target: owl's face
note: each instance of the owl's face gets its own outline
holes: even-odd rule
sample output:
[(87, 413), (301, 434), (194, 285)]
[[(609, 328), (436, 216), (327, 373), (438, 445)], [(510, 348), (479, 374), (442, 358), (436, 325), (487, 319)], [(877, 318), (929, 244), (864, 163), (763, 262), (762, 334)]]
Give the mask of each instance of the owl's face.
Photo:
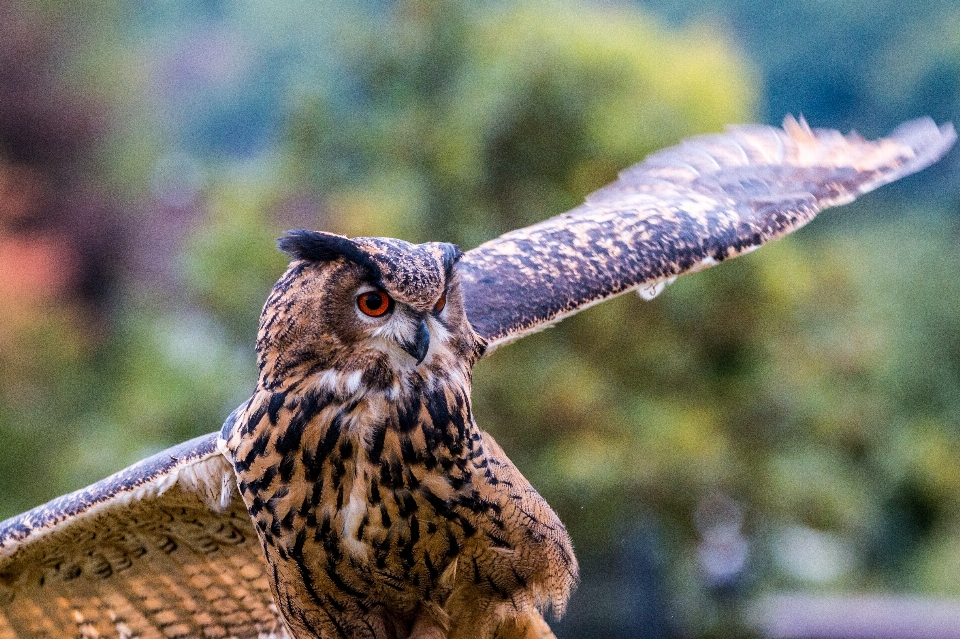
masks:
[(460, 252), (456, 246), (440, 243), (415, 245), (400, 240), (380, 238), (345, 238), (330, 234), (296, 230), (281, 240), (281, 247), (295, 259), (278, 282), (263, 309), (257, 347), (262, 388), (288, 389), (301, 384), (319, 384), (348, 393), (390, 388), (402, 375), (467, 363), (470, 367), (482, 352), (482, 343), (467, 322), (455, 268)]

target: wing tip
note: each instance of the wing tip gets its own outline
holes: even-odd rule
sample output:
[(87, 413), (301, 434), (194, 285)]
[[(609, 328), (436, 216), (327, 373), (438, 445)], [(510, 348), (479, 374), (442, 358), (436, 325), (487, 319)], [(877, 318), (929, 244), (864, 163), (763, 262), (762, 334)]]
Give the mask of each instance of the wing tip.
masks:
[[(842, 204), (879, 187), (925, 169), (939, 160), (953, 147), (957, 139), (956, 130), (950, 121), (938, 126), (931, 117), (921, 117), (901, 123), (886, 136), (873, 140), (867, 140), (854, 131), (846, 135), (831, 129), (812, 129), (802, 116), (786, 115), (781, 128), (788, 138), (818, 161), (825, 159), (832, 160), (838, 157), (863, 173), (866, 179), (850, 191), (848, 199), (834, 199), (824, 203), (824, 207)], [(832, 155), (838, 150), (843, 150), (837, 156)]]
[(881, 178), (863, 187), (860, 192), (865, 192), (918, 172), (930, 166), (942, 158), (955, 144), (957, 136), (954, 126), (949, 122), (938, 126), (931, 117), (923, 117), (901, 123), (886, 138), (904, 148), (903, 160), (898, 166), (881, 174)]
[(916, 159), (911, 163), (918, 166), (916, 170), (928, 166), (939, 159), (949, 151), (956, 142), (957, 136), (953, 123), (948, 122), (938, 126), (931, 117), (921, 117), (901, 124), (890, 133), (890, 138), (908, 146), (914, 151)]

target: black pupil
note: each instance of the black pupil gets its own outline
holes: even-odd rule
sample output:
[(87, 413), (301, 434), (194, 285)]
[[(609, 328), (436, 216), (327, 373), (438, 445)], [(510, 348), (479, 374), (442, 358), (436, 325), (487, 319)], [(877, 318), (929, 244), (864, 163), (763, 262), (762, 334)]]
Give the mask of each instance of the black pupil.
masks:
[(365, 300), (367, 307), (371, 310), (375, 311), (379, 309), (383, 304), (383, 299), (381, 295), (374, 293), (372, 293), (367, 295)]

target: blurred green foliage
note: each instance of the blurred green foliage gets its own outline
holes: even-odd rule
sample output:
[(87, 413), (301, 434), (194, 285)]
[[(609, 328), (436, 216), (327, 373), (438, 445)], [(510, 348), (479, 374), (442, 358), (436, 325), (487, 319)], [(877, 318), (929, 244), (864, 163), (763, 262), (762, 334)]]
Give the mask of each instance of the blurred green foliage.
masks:
[[(464, 248), (572, 207), (648, 152), (731, 122), (754, 120), (762, 108), (767, 56), (753, 62), (722, 25), (738, 15), (671, 26), (646, 9), (575, 2), (288, 2), (273, 3), (30, 3), (32, 29), (62, 34), (62, 50), (38, 58), (59, 81), (94, 103), (104, 119), (98, 138), (70, 170), (117, 203), (121, 283), (92, 305), (77, 293), (22, 301), (21, 319), (0, 327), (0, 515), (14, 514), (193, 435), (209, 432), (253, 390), (253, 345), (259, 308), (285, 263), (273, 241), (286, 227), (305, 226), (344, 233), (459, 242)], [(565, 520), (584, 561), (585, 580), (559, 636), (642, 636), (630, 624), (646, 618), (645, 636), (735, 636), (743, 632), (743, 599), (778, 588), (893, 589), (960, 595), (954, 576), (960, 560), (960, 392), (960, 259), (956, 219), (920, 200), (884, 200), (881, 195), (828, 215), (811, 229), (723, 267), (682, 279), (651, 304), (629, 294), (497, 352), (476, 371), (474, 405), (478, 423), (492, 433)], [(890, 83), (888, 94), (913, 99), (932, 64), (960, 87), (958, 41), (949, 29), (908, 63), (890, 54), (899, 77), (864, 68), (864, 78)], [(652, 612), (623, 599), (636, 594), (662, 606)], [(810, 549), (833, 558), (822, 565), (803, 560)], [(616, 586), (646, 574), (637, 591)], [(767, 47), (776, 50), (779, 32), (769, 27)], [(0, 145), (0, 160), (10, 161), (12, 147)]]

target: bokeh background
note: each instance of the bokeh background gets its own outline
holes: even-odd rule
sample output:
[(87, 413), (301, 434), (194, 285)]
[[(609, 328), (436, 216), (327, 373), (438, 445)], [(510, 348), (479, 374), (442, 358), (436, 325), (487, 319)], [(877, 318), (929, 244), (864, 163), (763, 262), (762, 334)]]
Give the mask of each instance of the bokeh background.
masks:
[[(459, 243), (464, 248), (567, 209), (653, 150), (736, 121), (779, 122), (786, 113), (804, 114), (812, 124), (878, 136), (916, 115), (960, 122), (960, 7), (948, 0), (883, 0), (564, 2), (449, 0), (203, 0), (0, 0), (0, 520), (89, 483), (169, 445), (212, 430), (251, 392), (255, 378), (253, 343), (261, 304), (286, 263), (273, 241), (291, 227)], [(889, 593), (960, 599), (960, 160), (956, 151), (930, 170), (821, 217), (806, 230), (742, 259), (681, 280), (651, 303), (629, 294), (498, 352), (476, 370), (475, 414), (567, 522), (583, 565), (583, 582), (557, 632), (560, 637), (736, 637), (757, 634), (755, 603), (774, 593)]]

